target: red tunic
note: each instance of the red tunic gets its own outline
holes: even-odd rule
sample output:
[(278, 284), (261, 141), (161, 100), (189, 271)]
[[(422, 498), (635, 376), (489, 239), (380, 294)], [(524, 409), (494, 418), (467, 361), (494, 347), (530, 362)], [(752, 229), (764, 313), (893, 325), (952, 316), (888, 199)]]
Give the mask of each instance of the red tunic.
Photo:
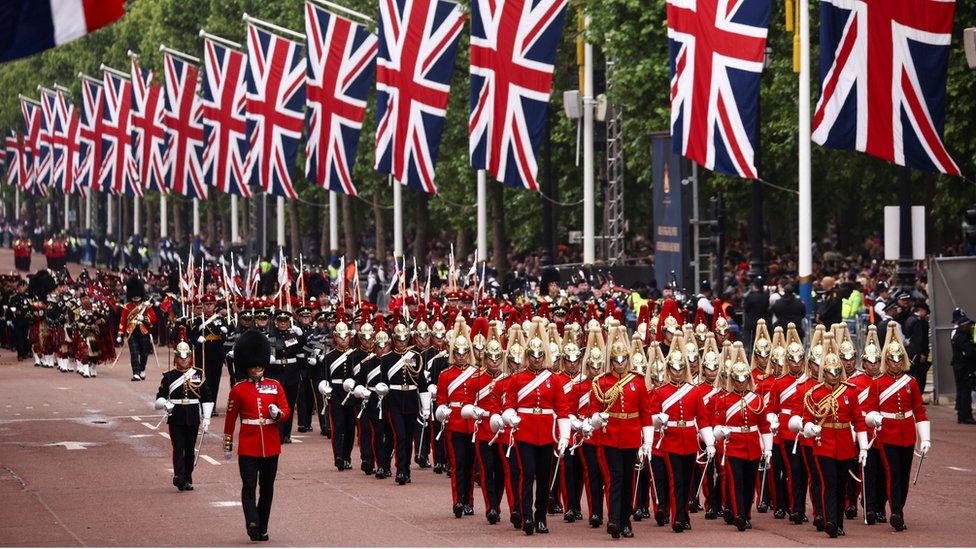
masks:
[(515, 441), (538, 445), (551, 444), (557, 440), (556, 419), (567, 418), (573, 411), (573, 407), (563, 393), (562, 386), (549, 370), (544, 370), (538, 373), (525, 369), (510, 376), (505, 395), (505, 407), (514, 409), (521, 419), (515, 434)]
[(864, 407), (865, 411), (879, 411), (883, 417), (882, 427), (877, 433), (879, 443), (901, 446), (914, 446), (916, 439), (915, 423), (929, 420), (922, 399), (922, 395), (914, 378), (906, 374), (900, 374), (897, 378), (890, 375), (882, 375), (873, 383)]
[[(823, 418), (815, 419), (808, 407), (804, 407), (803, 416), (804, 426), (808, 422), (813, 422), (820, 425), (822, 429), (820, 437), (814, 440), (813, 455), (828, 457), (839, 460), (846, 460), (856, 458), (858, 451), (851, 425), (855, 432), (864, 432), (866, 428), (864, 418), (857, 401), (856, 390), (853, 385), (844, 383), (844, 390), (837, 396), (837, 406), (836, 411)], [(836, 389), (822, 383), (817, 383), (808, 393), (811, 397), (812, 402), (816, 404), (829, 397)]]
[(760, 458), (762, 454), (761, 440), (760, 435), (770, 432), (770, 426), (765, 416), (766, 410), (762, 403), (762, 397), (754, 392), (749, 392), (744, 395), (733, 392), (718, 394), (715, 401), (714, 420), (714, 425), (723, 425), (729, 428), (731, 432), (730, 437), (725, 446), (725, 451), (728, 456), (742, 459), (755, 460)]
[[(495, 433), (491, 430), (490, 417), (494, 414), (501, 414), (503, 410), (502, 402), (509, 375), (503, 373), (493, 378), (486, 373), (479, 376), (482, 385), (478, 392), (476, 400), (477, 405), (487, 411), (490, 415), (478, 422), (477, 440), (487, 442), (495, 438)], [(499, 435), (498, 440), (502, 440), (505, 435), (504, 431)]]
[(474, 404), (476, 396), (482, 385), (483, 380), (479, 371), (473, 367), (467, 367), (463, 370), (455, 365), (452, 365), (438, 375), (437, 392), (438, 403), (449, 406), (452, 410), (447, 422), (446, 431), (470, 434), (474, 433), (474, 420), (461, 418), (461, 408), (466, 404)]
[[(607, 405), (598, 400), (596, 390), (591, 390), (590, 399), (593, 406), (597, 407), (596, 411), (605, 411), (610, 415), (606, 425), (600, 430), (600, 445), (622, 449), (638, 449), (642, 443), (642, 427), (651, 426), (651, 404), (652, 398), (647, 391), (643, 377), (634, 375), (623, 387), (618, 397)], [(602, 374), (594, 380), (606, 397), (606, 393), (624, 377), (612, 372)]]
[(780, 426), (775, 439), (781, 443), (787, 441), (791, 442), (795, 441), (797, 435), (788, 428), (789, 422), (792, 416), (802, 416), (803, 408), (803, 396), (805, 392), (800, 390), (808, 381), (804, 373), (797, 377), (788, 373), (774, 381), (770, 389), (768, 411), (778, 414), (778, 418)]
[[(136, 303), (134, 302), (128, 302), (121, 308), (120, 317), (119, 334), (125, 334), (128, 328), (127, 321), (130, 311), (137, 310), (143, 306), (143, 302)], [(154, 308), (146, 306), (143, 312), (144, 321), (136, 324), (144, 335), (149, 333), (149, 327), (156, 323), (156, 316)]]
[(702, 402), (699, 387), (689, 383), (676, 385), (670, 383), (657, 388), (650, 399), (650, 411), (652, 415), (663, 413), (668, 415), (667, 427), (655, 436), (664, 437), (659, 444), (664, 452), (684, 455), (695, 454), (699, 451), (698, 436), (698, 429), (711, 424), (706, 407)]
[[(232, 389), (229, 395), (224, 427), (225, 447), (233, 442), (233, 435), (238, 415), (241, 419), (238, 450), (239, 455), (258, 457), (269, 457), (279, 455), (281, 451), (278, 422), (287, 421), (291, 414), (283, 387), (276, 379), (262, 378), (258, 383), (249, 379), (237, 383)], [(271, 420), (268, 408), (272, 404), (276, 404), (282, 413), (276, 422)]]

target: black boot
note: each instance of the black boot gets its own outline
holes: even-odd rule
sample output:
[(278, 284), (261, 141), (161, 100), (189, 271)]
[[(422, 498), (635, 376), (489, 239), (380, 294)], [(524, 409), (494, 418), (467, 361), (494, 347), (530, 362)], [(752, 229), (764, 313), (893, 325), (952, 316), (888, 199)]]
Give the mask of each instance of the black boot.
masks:
[(614, 539), (620, 539), (620, 529), (618, 525), (612, 521), (607, 524), (607, 531), (610, 536)]

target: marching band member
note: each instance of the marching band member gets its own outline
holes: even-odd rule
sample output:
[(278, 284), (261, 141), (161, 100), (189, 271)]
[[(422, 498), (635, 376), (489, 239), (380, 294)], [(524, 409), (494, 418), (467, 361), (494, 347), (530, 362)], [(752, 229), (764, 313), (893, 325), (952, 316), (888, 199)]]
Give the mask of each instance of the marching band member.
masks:
[(427, 381), (426, 392), (423, 387), (419, 388), (422, 399), (425, 392), (429, 401), (421, 404), (420, 416), (421, 429), (415, 429), (414, 447), (415, 451), (415, 463), (422, 469), (431, 468), (430, 456), (431, 442), (433, 427), (431, 421), (433, 396), (430, 391), (432, 385), (436, 391), (436, 381), (432, 376), (432, 363), (435, 357), (440, 354), (440, 350), (431, 345), (430, 326), (427, 316), (426, 308), (424, 303), (419, 303), (411, 330), (414, 351), (418, 353), (424, 366), (423, 374)]
[(390, 467), (392, 448), (389, 426), (384, 416), (384, 400), (389, 392), (389, 385), (384, 381), (383, 368), (391, 352), (391, 341), (383, 315), (377, 312), (373, 325), (375, 331), (373, 352), (362, 360), (357, 382), (366, 392), (360, 391), (363, 396), (361, 412), (361, 421), (369, 424), (370, 438), (360, 441), (361, 446), (365, 443), (370, 444), (376, 466), (374, 477), (381, 480), (391, 476)]
[(670, 523), (674, 532), (679, 533), (690, 528), (689, 507), (693, 492), (698, 487), (694, 485), (694, 468), (699, 448), (698, 439), (699, 433), (705, 443), (708, 459), (714, 456), (715, 447), (711, 424), (694, 385), (688, 361), (688, 355), (694, 353), (697, 362), (697, 345), (690, 349), (683, 337), (678, 336), (674, 340), (671, 351), (666, 358), (667, 368), (667, 383), (654, 390), (650, 400), (650, 408), (658, 440), (656, 445), (661, 447), (665, 455), (664, 461), (669, 479), (669, 499), (671, 503)]
[[(868, 396), (868, 383), (858, 383), (857, 379), (864, 376), (857, 368), (857, 351), (851, 339), (850, 332), (846, 323), (841, 322), (833, 325), (835, 348), (844, 370), (845, 376), (845, 382), (855, 387), (859, 405), (861, 405), (861, 415), (864, 416), (863, 404)], [(857, 516), (857, 502), (862, 487), (860, 482), (847, 482), (847, 488), (845, 506), (845, 517), (850, 520)], [(851, 467), (850, 474), (855, 478), (861, 478), (860, 471), (861, 465), (855, 460), (849, 461)]]
[[(819, 382), (805, 393), (803, 417), (804, 425), (804, 436), (815, 441), (813, 451), (815, 466), (812, 473), (818, 477), (822, 490), (822, 514), (825, 520), (824, 529), (831, 539), (844, 534), (846, 484), (849, 479), (850, 461), (856, 457), (861, 464), (866, 463), (868, 442), (865, 421), (858, 404), (854, 386), (845, 382), (844, 368), (833, 347), (833, 334), (827, 333), (823, 343), (824, 353), (819, 375)], [(856, 434), (857, 448), (851, 433), (852, 425)]]
[(727, 497), (734, 525), (740, 532), (751, 528), (751, 512), (761, 460), (766, 467), (771, 459), (772, 437), (769, 423), (765, 415), (765, 407), (761, 396), (756, 393), (752, 369), (746, 360), (744, 348), (737, 342), (734, 346), (736, 358), (730, 369), (725, 393), (717, 395), (713, 419), (716, 438), (726, 438), (722, 460), (725, 464), (725, 480), (727, 484)]
[(903, 513), (909, 487), (915, 445), (917, 440), (919, 453), (923, 460), (931, 447), (930, 424), (918, 385), (914, 378), (908, 374), (910, 363), (896, 323), (892, 321), (888, 324), (881, 362), (881, 374), (872, 386), (867, 401), (867, 425), (878, 430), (876, 444), (880, 444), (881, 459), (886, 476), (890, 509), (889, 522), (897, 532), (906, 529)]
[(126, 283), (126, 296), (128, 301), (123, 307), (119, 316), (120, 320), (119, 331), (116, 342), (120, 344), (127, 338), (132, 370), (132, 381), (145, 380), (145, 370), (148, 359), (148, 355), (153, 353), (153, 345), (150, 334), (152, 327), (156, 322), (156, 315), (154, 310), (145, 299), (145, 285), (139, 277), (131, 277)]
[(629, 347), (627, 341), (626, 328), (620, 326), (611, 328), (607, 361), (604, 372), (592, 381), (591, 402), (605, 422), (600, 428), (601, 433), (600, 459), (606, 481), (607, 531), (613, 539), (634, 537), (630, 520), (634, 496), (633, 472), (638, 461), (638, 452), (642, 460), (650, 454), (653, 436), (648, 395), (643, 378), (631, 369)]
[[(224, 446), (225, 458), (229, 461), (232, 457), (234, 430), (240, 417), (240, 425), (238, 455), (240, 473), (243, 484), (241, 497), (247, 531), (251, 541), (268, 541), (268, 527), (281, 444), (278, 424), (287, 420), (291, 413), (283, 386), (278, 381), (264, 377), (264, 372), (270, 363), (271, 345), (266, 336), (256, 330), (250, 330), (239, 336), (234, 348), (237, 363), (247, 372), (248, 379), (235, 385), (229, 395), (224, 427)], [(256, 496), (256, 490), (260, 486), (260, 500)]]
[(794, 524), (801, 524), (808, 520), (805, 513), (808, 472), (802, 453), (798, 452), (798, 433), (802, 426), (802, 401), (804, 393), (799, 390), (807, 381), (804, 348), (794, 324), (790, 323), (787, 327), (785, 353), (785, 366), (783, 374), (775, 379), (770, 391), (770, 400), (769, 413), (778, 414), (778, 429), (774, 439), (774, 464), (779, 463), (777, 471), (783, 470), (787, 492), (781, 502), (777, 513), (788, 505), (789, 519)]
[[(497, 389), (502, 390), (503, 418), (503, 437), (499, 440), (505, 440), (504, 449), (501, 443), (498, 451), (504, 451), (506, 460), (502, 460), (506, 475), (506, 491), (510, 512), (509, 521), (517, 531), (523, 528), (521, 505), (521, 468), (517, 452), (511, 450), (514, 445), (514, 430), (521, 420), (517, 415), (504, 415), (504, 407), (506, 407), (507, 387), (511, 380), (511, 376), (522, 369), (525, 358), (525, 339), (520, 326), (514, 325), (509, 327), (506, 339), (507, 346), (504, 358), (503, 370), (509, 374), (503, 385)], [(514, 313), (509, 315), (509, 320), (513, 321)]]
[(526, 369), (512, 375), (506, 390), (505, 402), (509, 425), (514, 417), (521, 418), (514, 435), (519, 463), (521, 467), (520, 476), (521, 510), (524, 534), (548, 533), (546, 519), (552, 470), (552, 456), (561, 454), (567, 449), (571, 428), (568, 416), (572, 408), (562, 391), (552, 379), (552, 362), (547, 334), (540, 318), (531, 321), (526, 351)]

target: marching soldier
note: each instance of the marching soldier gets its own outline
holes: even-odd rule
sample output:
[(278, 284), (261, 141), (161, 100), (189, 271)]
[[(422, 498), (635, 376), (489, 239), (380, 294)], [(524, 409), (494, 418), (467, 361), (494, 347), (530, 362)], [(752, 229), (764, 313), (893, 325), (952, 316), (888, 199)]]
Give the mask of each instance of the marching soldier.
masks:
[[(574, 430), (574, 436), (585, 439), (587, 433), (593, 433), (591, 428), (584, 430), (583, 421), (589, 419), (587, 413), (589, 409), (591, 380), (583, 369), (583, 354), (577, 342), (576, 330), (574, 326), (566, 326), (559, 355), (559, 368), (566, 379), (563, 386), (563, 391), (574, 412), (569, 416)], [(584, 482), (584, 473), (585, 469), (583, 452), (570, 451), (565, 454), (561, 463), (565, 512), (564, 522), (572, 522), (582, 520), (581, 503)]]
[(476, 431), (476, 458), (481, 474), (481, 487), (485, 503), (486, 517), (489, 524), (496, 524), (500, 519), (500, 508), (501, 500), (506, 484), (503, 447), (497, 443), (504, 431), (504, 422), (501, 416), (503, 409), (502, 399), (504, 395), (508, 374), (504, 371), (505, 351), (494, 329), (490, 329), (482, 360), (479, 374), (485, 379), (475, 398), (470, 414), (475, 417)]
[[(436, 393), (436, 384), (432, 374), (432, 363), (435, 357), (440, 355), (441, 351), (431, 345), (431, 334), (424, 304), (420, 303), (417, 308), (412, 331), (412, 338), (414, 350), (419, 354), (424, 366), (424, 375), (427, 380), (427, 392), (432, 404), (433, 398), (430, 389), (433, 385)], [(431, 468), (430, 455), (430, 450), (433, 427), (431, 412), (432, 408), (428, 405), (426, 413), (421, 409), (421, 428), (415, 431), (414, 445), (415, 451), (415, 462), (422, 469)]]
[(430, 397), (423, 359), (420, 353), (410, 347), (411, 333), (405, 322), (398, 318), (393, 324), (393, 350), (383, 362), (383, 376), (388, 386), (389, 393), (386, 397), (386, 410), (393, 433), (396, 473), (395, 480), (400, 486), (410, 482), (410, 464), (415, 432), (420, 426), (417, 421), (425, 421), (430, 412)]
[(375, 333), (373, 353), (363, 359), (361, 363), (361, 369), (356, 379), (358, 384), (365, 389), (363, 401), (360, 411), (362, 424), (365, 423), (369, 425), (370, 438), (360, 439), (360, 444), (368, 443), (371, 447), (375, 464), (375, 478), (384, 479), (391, 476), (390, 465), (391, 460), (392, 444), (389, 428), (384, 412), (384, 401), (389, 392), (389, 386), (383, 379), (383, 367), (391, 352), (391, 340), (382, 314), (377, 314), (373, 324)]
[(876, 445), (880, 444), (881, 456), (889, 488), (889, 524), (897, 531), (905, 530), (904, 508), (910, 483), (910, 477), (916, 440), (922, 460), (931, 448), (930, 425), (917, 382), (908, 374), (910, 363), (895, 322), (891, 321), (888, 326), (885, 344), (882, 351), (881, 374), (873, 385), (867, 401), (867, 425), (877, 430)]
[(151, 302), (145, 300), (145, 286), (142, 280), (134, 276), (126, 282), (126, 297), (128, 301), (123, 307), (120, 314), (119, 333), (116, 340), (119, 344), (123, 343), (123, 336), (128, 339), (128, 346), (132, 371), (131, 381), (145, 380), (145, 371), (149, 354), (155, 352), (151, 338), (151, 330), (156, 321), (156, 314), (151, 306)]
[[(283, 386), (276, 380), (264, 377), (264, 372), (270, 363), (271, 346), (266, 336), (255, 330), (248, 330), (239, 337), (234, 348), (236, 359), (247, 375), (247, 379), (235, 385), (229, 396), (224, 427), (224, 446), (225, 458), (229, 461), (232, 457), (234, 431), (239, 417), (240, 421), (238, 456), (240, 473), (243, 485), (241, 495), (247, 533), (252, 541), (268, 541), (268, 527), (281, 444), (278, 424), (289, 419), (291, 411)], [(260, 500), (255, 492), (260, 486)]]
[[(439, 375), (449, 367), (448, 343), (446, 339), (446, 328), (441, 313), (440, 306), (435, 304), (432, 311), (432, 318), (430, 335), (431, 341), (431, 355), (427, 361), (428, 377), (430, 382), (429, 391), (436, 403), (440, 404), (443, 396), (438, 396), (437, 389), (439, 382)], [(435, 437), (434, 418), (431, 418), (429, 428), (432, 441), (434, 462), (433, 470), (434, 474), (441, 474), (449, 470), (447, 447), (447, 437)]]
[[(887, 481), (882, 463), (880, 444), (871, 444), (868, 450), (867, 461), (861, 469), (862, 491), (866, 523), (870, 525), (887, 522), (884, 510), (887, 499)], [(847, 380), (855, 386), (862, 413), (866, 415), (869, 397), (873, 386), (881, 375), (881, 363), (882, 348), (878, 338), (876, 327), (871, 325), (868, 330), (862, 354), (862, 370)], [(874, 428), (871, 436), (876, 442), (878, 430)]]
[(356, 421), (355, 403), (351, 401), (356, 382), (353, 378), (354, 356), (358, 350), (349, 346), (354, 334), (346, 317), (344, 308), (340, 306), (336, 309), (335, 322), (332, 333), (333, 348), (327, 352), (322, 360), (325, 369), (323, 373), (331, 386), (331, 396), (333, 400), (330, 406), (332, 429), (332, 444), (335, 467), (340, 471), (351, 468), (351, 453), (355, 443)]
[(800, 426), (802, 419), (802, 408), (804, 392), (799, 391), (807, 381), (804, 363), (804, 349), (795, 325), (791, 322), (787, 328), (786, 337), (784, 374), (775, 379), (770, 390), (769, 413), (778, 415), (777, 420), (769, 422), (780, 427), (786, 426), (790, 428), (779, 428), (774, 437), (774, 463), (778, 463), (776, 471), (784, 471), (787, 492), (785, 500), (781, 500), (780, 509), (788, 502), (789, 520), (794, 524), (801, 524), (808, 520), (805, 509), (809, 473), (802, 453), (797, 451)]
[[(374, 335), (374, 327), (372, 326), (368, 308), (360, 307), (360, 322), (356, 332), (357, 348), (350, 356), (348, 360), (352, 365), (352, 378), (348, 378), (352, 383), (344, 381), (344, 390), (353, 392), (351, 402), (357, 413), (363, 409), (363, 401), (369, 397), (370, 393), (360, 381), (360, 375), (365, 376), (364, 370), (372, 359), (375, 346)], [(357, 417), (357, 423), (359, 430), (359, 441), (361, 465), (361, 470), (368, 476), (374, 475), (376, 468), (373, 446), (372, 423), (368, 417), (360, 413)]]
[[(706, 337), (701, 362), (701, 381), (697, 386), (696, 394), (699, 401), (698, 406), (705, 412), (707, 421), (700, 426), (699, 430), (710, 424), (714, 413), (713, 407), (715, 398), (722, 390), (719, 375), (720, 370), (723, 366), (722, 354), (719, 350), (715, 335), (709, 332)], [(706, 459), (706, 463), (698, 469), (699, 473), (695, 478), (696, 482), (695, 486), (702, 485), (705, 501), (705, 520), (713, 520), (717, 518), (722, 508), (720, 474), (714, 459)], [(714, 433), (711, 440), (715, 446)], [(706, 481), (700, 480), (703, 474)], [(697, 499), (698, 494), (694, 494), (693, 498)]]
[(168, 417), (167, 421), (172, 448), (172, 458), (174, 474), (173, 483), (179, 491), (193, 491), (192, 476), (196, 459), (195, 450), (198, 430), (204, 437), (208, 429), (214, 407), (214, 398), (211, 385), (207, 384), (204, 370), (194, 366), (192, 349), (185, 339), (177, 344), (173, 364), (174, 368), (164, 373), (156, 396), (155, 409), (165, 410)]
[(317, 300), (313, 300), (308, 303), (302, 303), (294, 310), (297, 321), (297, 328), (301, 331), (305, 341), (302, 353), (304, 359), (300, 364), (300, 382), (296, 408), (298, 424), (298, 433), (312, 432), (312, 415), (318, 416), (320, 424), (320, 430), (325, 433), (324, 416), (320, 414), (321, 407), (318, 398), (319, 393), (316, 388), (318, 384), (317, 354), (319, 335), (314, 324), (314, 306)]
[[(274, 325), (269, 339), (272, 349), (272, 359), (267, 369), (267, 377), (277, 380), (283, 387), (287, 400), (289, 409), (294, 409), (298, 394), (300, 382), (300, 370), (304, 361), (303, 349), (305, 344), (303, 335), (300, 328), (293, 326), (291, 313), (285, 310), (278, 310), (274, 316)], [(293, 414), (279, 422), (281, 444), (291, 443), (291, 432), (293, 424)], [(241, 358), (235, 350), (235, 355), (239, 361)]]
[(32, 250), (30, 240), (24, 237), (19, 237), (13, 242), (13, 247), (15, 262), (15, 268), (20, 271), (30, 272), (31, 261), (32, 257)]
[(224, 362), (225, 340), (228, 329), (226, 322), (217, 309), (217, 297), (211, 293), (206, 293), (201, 299), (202, 314), (194, 319), (191, 325), (191, 336), (197, 349), (194, 355), (197, 368), (202, 368), (215, 400), (219, 393), (219, 388)]

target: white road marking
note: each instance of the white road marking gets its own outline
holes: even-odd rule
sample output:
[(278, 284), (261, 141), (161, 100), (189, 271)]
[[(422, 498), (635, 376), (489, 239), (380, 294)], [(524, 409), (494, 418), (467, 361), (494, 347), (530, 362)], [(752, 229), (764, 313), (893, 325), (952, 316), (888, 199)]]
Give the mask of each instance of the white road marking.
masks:
[(213, 465), (219, 466), (223, 465), (220, 462), (207, 455), (201, 453), (200, 457), (209, 463)]
[(131, 418), (135, 421), (140, 422), (142, 421), (140, 417), (138, 416), (131, 416)]
[(25, 406), (25, 409), (30, 410), (34, 409), (34, 406)]
[(142, 422), (142, 425), (152, 430), (156, 430), (157, 427), (147, 422)]
[(239, 501), (214, 501), (209, 504), (213, 507), (231, 507), (240, 506), (243, 504)]
[(958, 467), (952, 466), (947, 466), (947, 468), (954, 471), (963, 472), (972, 472), (972, 469)]
[(170, 435), (168, 433), (164, 432), (158, 432), (157, 434), (164, 437), (165, 438), (170, 439)]
[(57, 442), (43, 445), (47, 447), (59, 446), (63, 446), (67, 450), (83, 450), (87, 449), (87, 446), (93, 446), (97, 443), (92, 442), (64, 441), (60, 442)]
[(51, 405), (48, 403), (43, 403), (43, 407), (48, 407)]
[(134, 434), (129, 436), (131, 437), (129, 438), (141, 438), (150, 437), (153, 435), (151, 434)]

